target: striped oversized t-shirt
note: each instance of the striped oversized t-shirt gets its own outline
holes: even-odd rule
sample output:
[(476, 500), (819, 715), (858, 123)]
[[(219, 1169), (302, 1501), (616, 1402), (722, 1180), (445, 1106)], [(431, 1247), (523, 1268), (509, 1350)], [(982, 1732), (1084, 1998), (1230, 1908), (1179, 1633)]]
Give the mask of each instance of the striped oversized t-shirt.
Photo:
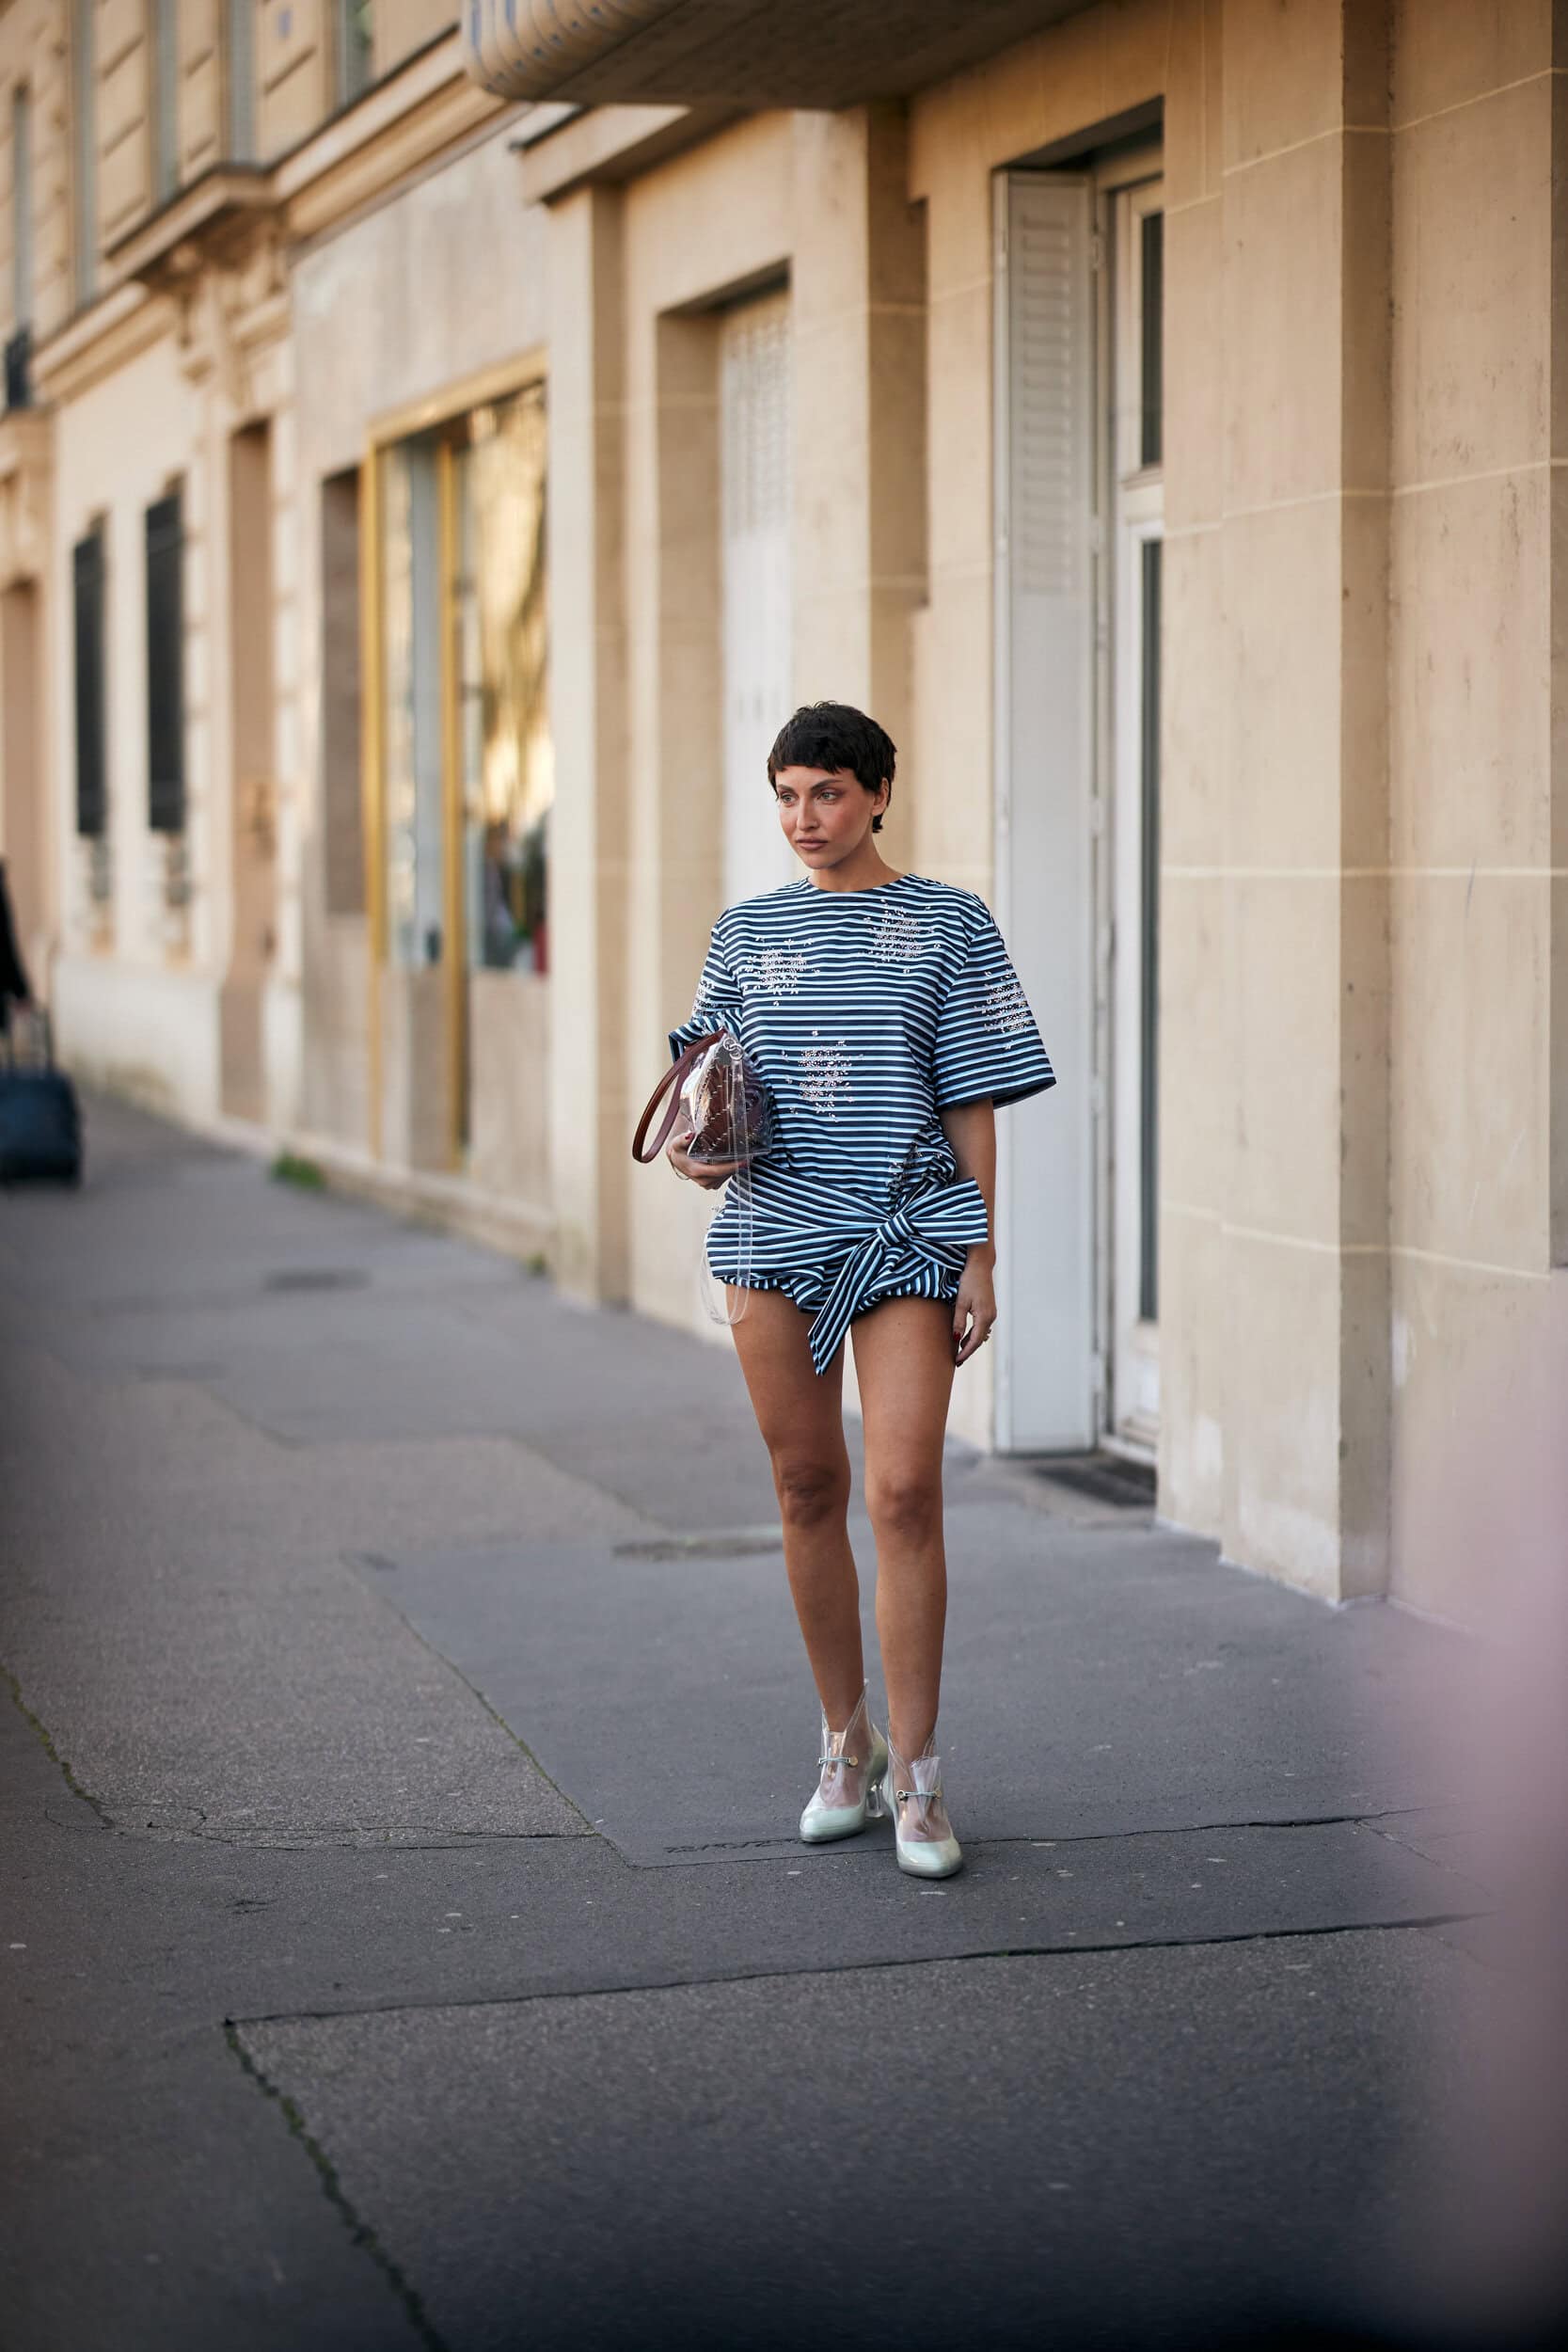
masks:
[(772, 1095), (780, 1141), (769, 1157), (733, 1178), (708, 1233), (708, 1263), (719, 1279), (785, 1291), (815, 1318), (810, 1337), (817, 1371), (825, 1370), (852, 1317), (889, 1296), (954, 1297), (968, 1246), (987, 1238), (984, 1206), (974, 1182), (960, 1179), (939, 1111), (989, 1097), (1000, 1108), (1055, 1083), (1033, 1016), (990, 913), (974, 893), (908, 874), (867, 891), (832, 891), (806, 878), (727, 909), (715, 924), (690, 1019), (670, 1033), (673, 1052), (720, 1026), (736, 1034)]

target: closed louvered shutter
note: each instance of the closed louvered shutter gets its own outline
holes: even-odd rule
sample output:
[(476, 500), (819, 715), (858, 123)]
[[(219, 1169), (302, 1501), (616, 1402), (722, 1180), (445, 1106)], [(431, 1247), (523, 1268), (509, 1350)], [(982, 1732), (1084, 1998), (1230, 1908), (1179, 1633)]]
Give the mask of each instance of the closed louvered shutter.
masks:
[(1094, 794), (1095, 599), (1093, 360), (1090, 188), (1083, 178), (1021, 172), (1000, 182), (997, 195), (996, 506), (998, 707), (997, 911), (1061, 1081), (1057, 1089), (1013, 1108), (1000, 1126), (999, 1226), (1009, 1295), (998, 1375), (998, 1443), (1013, 1451), (1081, 1448), (1095, 1442), (1094, 1187), (1091, 807)]
[(107, 808), (105, 742), (104, 608), (104, 547), (102, 528), (95, 528), (74, 545), (72, 552), (73, 596), (76, 830), (83, 836), (99, 837), (106, 831)]
[(739, 304), (724, 317), (721, 338), (723, 710), (724, 714), (724, 904), (731, 904), (793, 879), (798, 869), (781, 832), (766, 770), (768, 754), (792, 706), (793, 634), (792, 512), (793, 508), (790, 299), (783, 294)]
[(180, 833), (185, 822), (182, 558), (182, 496), (176, 491), (148, 508), (146, 516), (146, 592), (149, 767), (149, 826), (156, 832)]

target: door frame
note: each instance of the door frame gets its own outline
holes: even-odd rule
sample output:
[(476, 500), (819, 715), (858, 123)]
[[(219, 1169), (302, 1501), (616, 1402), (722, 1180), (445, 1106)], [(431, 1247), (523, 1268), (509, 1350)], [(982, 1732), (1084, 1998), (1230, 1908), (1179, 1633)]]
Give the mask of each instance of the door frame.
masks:
[(448, 1161), (451, 1172), (461, 1172), (466, 1157), (469, 974), (462, 854), (464, 814), (458, 695), (454, 476), (451, 433), (467, 413), (547, 379), (546, 350), (541, 345), (370, 421), (360, 473), (361, 743), (367, 924), (366, 1059), (369, 1152), (374, 1161), (384, 1158), (383, 980), (388, 947), (384, 714), (384, 467), (395, 444), (426, 434), (439, 434), (436, 446), (440, 633), (439, 725), (443, 773), (443, 863), (442, 969), (446, 1042)]
[(1141, 278), (1126, 262), (1143, 216), (1164, 209), (1162, 142), (1150, 139), (1107, 160), (1096, 171), (1097, 230), (1101, 241), (1097, 493), (1105, 521), (1098, 619), (1101, 723), (1097, 729), (1096, 792), (1102, 813), (1096, 833), (1096, 1356), (1102, 1369), (1098, 1445), (1153, 1466), (1158, 1434), (1159, 1327), (1123, 1310), (1124, 1292), (1134, 1282), (1141, 1216), (1141, 1149), (1118, 1149), (1118, 1141), (1142, 1136), (1141, 1060), (1133, 1046), (1145, 979), (1141, 914), (1143, 730), (1142, 552), (1148, 543), (1164, 537), (1163, 462), (1143, 467), (1139, 442), (1142, 337)]
[[(1137, 756), (1138, 713), (1118, 706), (1117, 648), (1126, 646), (1126, 600), (1139, 585), (1127, 557), (1160, 526), (1151, 502), (1130, 498), (1119, 465), (1117, 361), (1128, 326), (1116, 316), (1119, 275), (1114, 265), (1116, 221), (1130, 190), (1163, 183), (1163, 143), (1142, 135), (1107, 153), (1055, 169), (1020, 166), (996, 172), (993, 182), (995, 324), (993, 364), (995, 621), (994, 902), (1003, 929), (1025, 950), (1032, 914), (1028, 812), (1015, 795), (1011, 452), (1015, 424), (1009, 346), (1008, 233), (1010, 191), (1021, 181), (1040, 180), (1087, 191), (1088, 391), (1082, 408), (1085, 492), (1083, 632), (1088, 741), (1069, 807), (1049, 818), (1061, 857), (1084, 895), (1070, 925), (1082, 961), (1057, 1006), (1038, 1005), (1067, 1092), (1078, 1089), (1079, 1104), (1050, 1098), (1053, 1116), (1073, 1122), (1052, 1167), (1079, 1273), (1064, 1276), (1053, 1322), (1083, 1360), (1081, 1390), (1069, 1375), (1044, 1386), (1054, 1401), (1038, 1423), (1053, 1429), (1046, 1444), (1070, 1451), (1101, 1446), (1152, 1461), (1153, 1449), (1117, 1409), (1114, 1264), (1118, 1208), (1113, 1152), (1118, 1113), (1116, 1040), (1118, 792)], [(1051, 1345), (1039, 1304), (1013, 1289), (997, 1359), (994, 1424), (998, 1451), (1035, 1450), (1018, 1404), (1021, 1349)], [(1007, 1264), (1022, 1209), (1011, 1133), (998, 1150), (997, 1226)], [(1085, 1120), (1082, 1180), (1062, 1182), (1076, 1151), (1077, 1121)]]

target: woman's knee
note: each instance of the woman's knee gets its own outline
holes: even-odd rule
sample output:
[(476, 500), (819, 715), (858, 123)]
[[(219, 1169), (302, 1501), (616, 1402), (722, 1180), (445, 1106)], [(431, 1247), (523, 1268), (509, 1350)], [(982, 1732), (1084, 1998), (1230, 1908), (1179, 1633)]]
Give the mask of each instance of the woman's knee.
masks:
[(794, 1528), (814, 1527), (846, 1512), (850, 1479), (847, 1462), (787, 1454), (773, 1455), (773, 1474), (783, 1518)]
[(921, 1464), (868, 1468), (866, 1477), (866, 1508), (876, 1533), (908, 1540), (923, 1538), (940, 1526), (942, 1508), (941, 1469)]

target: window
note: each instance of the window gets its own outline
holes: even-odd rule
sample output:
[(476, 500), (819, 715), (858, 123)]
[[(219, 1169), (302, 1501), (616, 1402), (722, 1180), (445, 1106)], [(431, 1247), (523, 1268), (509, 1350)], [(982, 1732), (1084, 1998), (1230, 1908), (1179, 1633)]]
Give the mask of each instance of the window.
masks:
[(1139, 292), (1140, 312), (1138, 340), (1141, 386), (1140, 462), (1146, 468), (1161, 466), (1163, 455), (1163, 210), (1144, 210), (1138, 221), (1140, 246)]
[(255, 0), (227, 0), (227, 121), (229, 156), (234, 161), (245, 162), (255, 160)]
[(164, 204), (175, 194), (179, 181), (178, 89), (178, 0), (152, 0), (151, 44), (153, 175), (153, 203)]
[(393, 446), (384, 457), (382, 533), (388, 918), (392, 959), (406, 969), (440, 962), (443, 945), (445, 826), (443, 796), (441, 594), (437, 493), (438, 438), (429, 435)]
[(148, 820), (150, 830), (169, 834), (182, 833), (185, 824), (183, 597), (182, 591), (183, 539), (181, 491), (177, 489), (146, 509), (146, 615), (149, 788)]
[(106, 690), (104, 616), (105, 554), (103, 527), (98, 522), (72, 548), (76, 830), (81, 836), (99, 840), (105, 836), (107, 813), (105, 739)]
[(5, 345), (4, 405), (7, 410), (27, 407), (31, 401), (30, 366), (33, 292), (33, 224), (30, 92), (25, 85), (14, 86), (11, 96), (12, 332)]
[(348, 105), (365, 92), (373, 77), (372, 0), (336, 0), (336, 87), (339, 105)]
[(546, 704), (545, 394), (536, 385), (388, 449), (382, 460), (381, 590), (387, 899), (390, 953), (405, 969), (437, 963), (445, 952), (447, 859), (462, 861), (451, 914), (467, 932), (455, 948), (469, 965), (543, 974), (548, 969), (547, 865), (554, 770)]
[(33, 314), (34, 245), (32, 175), (32, 136), (30, 93), (26, 84), (13, 87), (11, 103), (12, 215), (13, 236), (12, 275), (13, 326), (20, 331), (30, 326)]
[(328, 914), (362, 914), (366, 905), (361, 760), (360, 565), (359, 484), (357, 468), (327, 478), (322, 485), (321, 548), (322, 630), (322, 803), (325, 902)]
[(91, 301), (96, 289), (97, 230), (97, 178), (95, 0), (75, 0), (72, 82), (75, 179), (75, 292), (79, 305)]
[(465, 892), (470, 964), (543, 973), (549, 967), (546, 892), (548, 819), (554, 794), (554, 765), (546, 700), (545, 441), (545, 403), (542, 386), (470, 415), (456, 454), (459, 571), (456, 586), (461, 777), (466, 860)]

